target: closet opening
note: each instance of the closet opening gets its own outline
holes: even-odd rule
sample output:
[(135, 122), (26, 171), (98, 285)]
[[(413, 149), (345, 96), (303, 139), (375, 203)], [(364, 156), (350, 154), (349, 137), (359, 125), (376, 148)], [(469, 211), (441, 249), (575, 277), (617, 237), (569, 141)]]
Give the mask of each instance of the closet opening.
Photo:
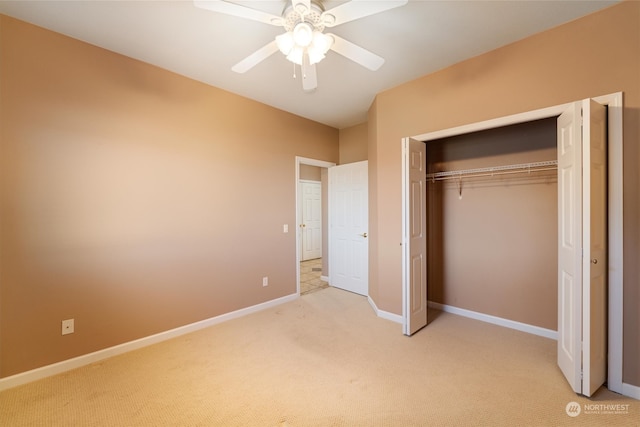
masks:
[(540, 335), (555, 338), (558, 319), (558, 290), (557, 286), (558, 252), (557, 117), (542, 119), (433, 140), (426, 143), (426, 189), (427, 299), (434, 308), (452, 307), (533, 326)]

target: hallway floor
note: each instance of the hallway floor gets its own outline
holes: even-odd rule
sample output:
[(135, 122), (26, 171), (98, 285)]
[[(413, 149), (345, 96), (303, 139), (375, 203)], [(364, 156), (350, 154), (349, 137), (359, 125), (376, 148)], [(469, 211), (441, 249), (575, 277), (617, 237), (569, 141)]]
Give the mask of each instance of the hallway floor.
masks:
[(317, 259), (302, 261), (300, 264), (300, 295), (303, 295), (327, 288), (329, 286), (327, 282), (321, 280), (322, 270), (322, 257)]

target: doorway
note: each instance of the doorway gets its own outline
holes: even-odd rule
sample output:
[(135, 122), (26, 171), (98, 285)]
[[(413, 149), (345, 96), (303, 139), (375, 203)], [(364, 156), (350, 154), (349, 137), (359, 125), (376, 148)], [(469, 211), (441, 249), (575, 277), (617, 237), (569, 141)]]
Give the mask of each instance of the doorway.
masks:
[[(607, 229), (609, 247), (608, 260), (608, 347), (609, 353), (607, 383), (610, 390), (622, 393), (622, 266), (622, 92), (594, 98), (595, 101), (608, 107), (607, 127), (608, 187), (607, 214), (609, 219)], [(426, 325), (426, 302), (416, 298), (423, 294), (418, 290), (421, 282), (426, 289), (426, 277), (422, 274), (414, 274), (417, 270), (414, 260), (419, 259), (420, 254), (414, 254), (414, 236), (426, 236), (425, 227), (417, 227), (412, 215), (421, 211), (415, 207), (421, 203), (412, 202), (411, 198), (412, 190), (424, 186), (425, 178), (414, 181), (411, 174), (417, 158), (424, 157), (424, 143), (440, 138), (552, 117), (557, 117), (571, 107), (571, 103), (506, 117), (403, 139), (403, 241), (403, 314), (405, 334), (409, 335), (420, 327), (413, 322), (414, 312), (421, 315), (415, 319), (421, 321), (423, 313)], [(424, 305), (424, 312), (420, 311)]]
[[(296, 220), (295, 224), (296, 240), (296, 272), (297, 294), (302, 295), (322, 289), (328, 285), (328, 240), (327, 236), (328, 226), (327, 198), (328, 194), (328, 168), (335, 166), (335, 163), (320, 160), (301, 157), (296, 157), (296, 174), (295, 178), (296, 196)], [(305, 212), (305, 202), (304, 190), (313, 192), (320, 189), (320, 201), (314, 196), (307, 197), (307, 212)], [(319, 213), (321, 217), (317, 217), (318, 212), (312, 205), (315, 200), (320, 206)], [(314, 223), (306, 224), (309, 218), (313, 219)], [(319, 229), (323, 230), (320, 234)]]

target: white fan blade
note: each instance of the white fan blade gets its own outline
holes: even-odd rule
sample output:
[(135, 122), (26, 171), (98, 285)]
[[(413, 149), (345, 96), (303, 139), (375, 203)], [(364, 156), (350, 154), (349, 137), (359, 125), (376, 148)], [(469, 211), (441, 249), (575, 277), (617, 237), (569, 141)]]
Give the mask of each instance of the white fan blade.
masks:
[(322, 19), (326, 27), (332, 27), (361, 18), (372, 15), (402, 6), (407, 4), (408, 0), (352, 0), (326, 11), (322, 15)]
[(376, 71), (382, 66), (385, 61), (383, 58), (334, 34), (327, 33), (327, 35), (333, 38), (333, 43), (330, 49), (336, 52), (372, 71)]
[(314, 91), (317, 87), (317, 79), (316, 68), (315, 64), (311, 65), (309, 63), (308, 56), (304, 55), (303, 59), (302, 70), (302, 80), (303, 90), (306, 92), (310, 92)]
[(232, 70), (238, 73), (244, 73), (253, 67), (279, 50), (277, 44), (275, 40), (274, 40), (244, 59), (232, 67)]
[(254, 9), (234, 3), (221, 0), (194, 0), (194, 5), (199, 8), (247, 19), (265, 23), (276, 26), (284, 26), (284, 18), (269, 13)]

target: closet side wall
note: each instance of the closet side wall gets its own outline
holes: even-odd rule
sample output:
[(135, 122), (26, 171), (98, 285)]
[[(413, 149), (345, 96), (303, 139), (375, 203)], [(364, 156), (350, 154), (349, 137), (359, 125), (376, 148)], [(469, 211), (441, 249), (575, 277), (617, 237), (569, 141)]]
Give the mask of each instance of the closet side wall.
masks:
[[(429, 241), (428, 246), (428, 299), (435, 302), (557, 331), (557, 171), (538, 172), (433, 181), (427, 183)], [(551, 160), (556, 160), (556, 126), (554, 118), (427, 142), (427, 171), (435, 172), (491, 167)]]

